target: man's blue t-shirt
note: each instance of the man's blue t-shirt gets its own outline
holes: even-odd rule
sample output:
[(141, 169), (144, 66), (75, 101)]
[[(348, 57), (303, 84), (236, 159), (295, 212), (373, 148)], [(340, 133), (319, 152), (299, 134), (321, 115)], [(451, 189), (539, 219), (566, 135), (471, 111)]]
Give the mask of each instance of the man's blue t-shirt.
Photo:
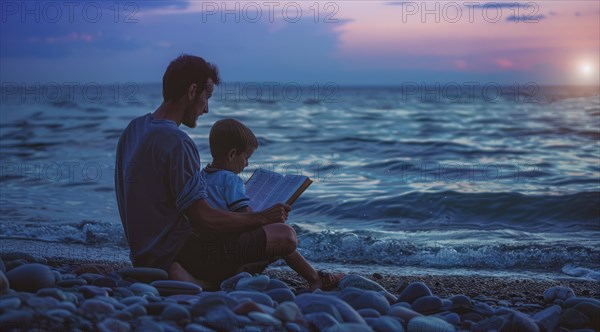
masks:
[(173, 261), (179, 249), (183, 246), (188, 235), (193, 232), (192, 227), (183, 212), (196, 201), (207, 197), (205, 180), (201, 171), (200, 156), (192, 139), (171, 120), (155, 119), (150, 113), (132, 120), (121, 136), (118, 144), (115, 169), (115, 188), (119, 212), (127, 240), (131, 251), (130, 256), (134, 266), (153, 267), (167, 269)]
[(213, 208), (230, 211), (235, 211), (241, 208), (249, 206), (249, 199), (245, 192), (245, 187), (241, 178), (233, 172), (226, 170), (212, 168), (209, 164), (203, 169), (202, 173), (204, 173), (203, 177), (206, 179), (206, 186), (208, 195), (207, 200)]

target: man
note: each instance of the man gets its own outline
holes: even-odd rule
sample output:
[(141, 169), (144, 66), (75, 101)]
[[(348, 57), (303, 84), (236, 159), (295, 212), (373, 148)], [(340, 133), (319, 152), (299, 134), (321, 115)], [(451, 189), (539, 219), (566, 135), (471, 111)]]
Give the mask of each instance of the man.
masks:
[[(285, 223), (290, 207), (280, 203), (266, 210), (255, 213), (236, 213), (215, 209), (207, 203), (205, 183), (201, 171), (200, 157), (195, 144), (185, 132), (179, 129), (180, 123), (194, 129), (198, 117), (208, 112), (208, 100), (212, 94), (214, 85), (220, 83), (217, 68), (198, 56), (182, 55), (170, 63), (163, 77), (163, 102), (155, 111), (132, 120), (120, 137), (116, 155), (115, 180), (116, 196), (122, 223), (131, 252), (130, 256), (134, 266), (159, 268), (167, 270), (171, 279), (197, 282), (205, 288), (214, 289), (221, 280), (256, 262), (272, 261), (292, 254), (296, 249), (297, 242), (294, 230)], [(211, 280), (197, 280), (198, 272), (208, 270), (209, 274), (216, 276)]]

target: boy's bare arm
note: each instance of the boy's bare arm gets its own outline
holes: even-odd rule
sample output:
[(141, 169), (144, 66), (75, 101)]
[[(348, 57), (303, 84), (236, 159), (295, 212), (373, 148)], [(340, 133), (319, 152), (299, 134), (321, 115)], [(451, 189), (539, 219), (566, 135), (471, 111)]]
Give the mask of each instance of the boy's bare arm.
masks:
[(291, 207), (284, 204), (277, 204), (268, 209), (255, 213), (240, 213), (225, 211), (213, 208), (206, 200), (201, 199), (193, 203), (185, 212), (186, 216), (193, 226), (202, 226), (216, 232), (223, 232), (242, 231), (274, 223), (285, 222)]

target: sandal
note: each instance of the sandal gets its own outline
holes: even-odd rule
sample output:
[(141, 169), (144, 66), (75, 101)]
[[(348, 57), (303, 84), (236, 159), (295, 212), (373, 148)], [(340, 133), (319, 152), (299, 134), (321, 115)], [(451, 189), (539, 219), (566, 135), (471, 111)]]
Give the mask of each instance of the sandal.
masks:
[(325, 291), (329, 291), (338, 288), (340, 280), (344, 277), (345, 277), (345, 274), (339, 273), (331, 273), (322, 271), (318, 271), (318, 274), (321, 279), (322, 284), (321, 289), (321, 290)]

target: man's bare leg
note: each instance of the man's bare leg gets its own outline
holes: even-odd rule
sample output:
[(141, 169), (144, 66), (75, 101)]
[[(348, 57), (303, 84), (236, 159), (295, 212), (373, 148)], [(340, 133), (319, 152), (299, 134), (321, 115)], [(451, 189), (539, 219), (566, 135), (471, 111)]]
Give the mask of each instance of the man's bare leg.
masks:
[(201, 286), (203, 290), (207, 290), (218, 289), (218, 285), (214, 283), (196, 279), (186, 270), (177, 262), (173, 262), (169, 268), (168, 274), (170, 279), (172, 280), (190, 282)]
[(314, 290), (322, 287), (322, 282), (317, 272), (296, 249), (297, 245), (296, 233), (291, 227), (285, 224), (280, 223), (276, 224), (271, 224), (263, 227), (266, 233), (267, 251), (268, 258), (273, 261), (280, 259), (284, 259), (289, 266), (306, 280), (309, 284), (309, 289)]

